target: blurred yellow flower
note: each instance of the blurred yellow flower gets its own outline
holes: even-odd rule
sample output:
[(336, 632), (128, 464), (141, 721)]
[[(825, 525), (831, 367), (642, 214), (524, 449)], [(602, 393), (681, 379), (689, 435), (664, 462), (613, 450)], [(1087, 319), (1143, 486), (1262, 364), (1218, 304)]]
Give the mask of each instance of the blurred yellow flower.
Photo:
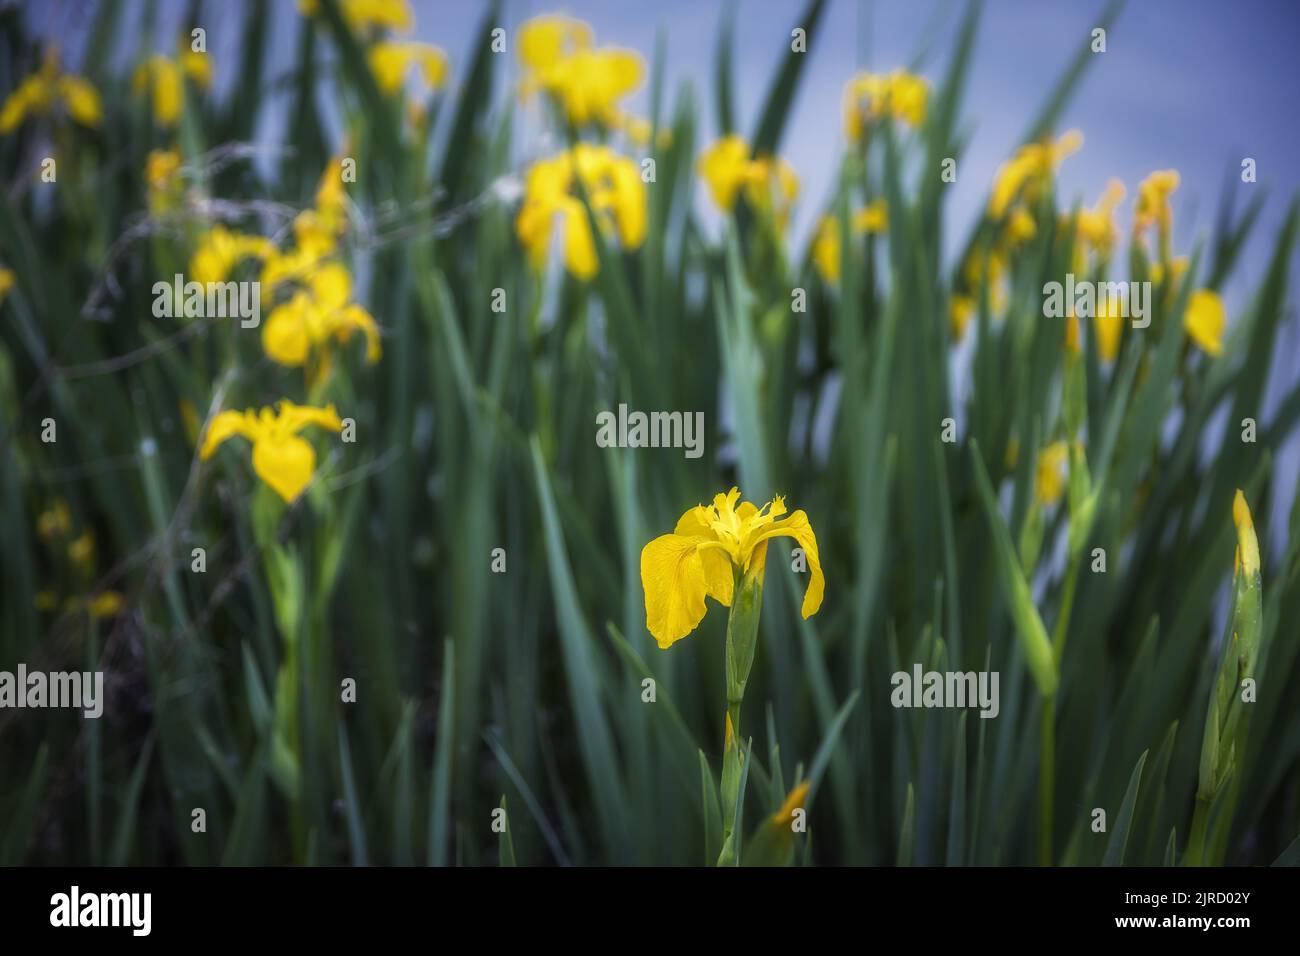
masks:
[(714, 202), (724, 211), (731, 211), (742, 188), (747, 201), (757, 210), (770, 215), (782, 229), (788, 220), (791, 204), (798, 194), (799, 184), (793, 169), (786, 160), (763, 156), (751, 158), (750, 145), (739, 135), (731, 134), (715, 142), (701, 155), (698, 166), (700, 174), (708, 186)]
[(845, 133), (850, 142), (858, 142), (874, 123), (886, 116), (918, 127), (924, 122), (928, 93), (928, 84), (924, 79), (900, 68), (888, 74), (860, 73), (854, 76), (845, 87), (844, 99)]
[(318, 270), (307, 280), (307, 290), (298, 290), (289, 301), (274, 308), (263, 326), (262, 341), (266, 354), (279, 364), (298, 368), (306, 364), (313, 350), (324, 351), (332, 340), (347, 344), (354, 332), (361, 332), (367, 342), (366, 361), (373, 364), (381, 355), (379, 332), (374, 319), (366, 309), (351, 301), (351, 278), (346, 268), (338, 263), (328, 263)]
[(787, 509), (780, 495), (760, 509), (750, 502), (736, 504), (741, 494), (734, 486), (728, 493), (716, 495), (711, 506), (697, 506), (684, 513), (672, 533), (660, 536), (646, 544), (641, 553), (640, 565), (647, 615), (647, 627), (662, 649), (691, 633), (704, 617), (706, 595), (729, 607), (737, 575), (762, 576), (768, 541), (776, 536), (793, 537), (803, 552), (811, 575), (800, 612), (805, 619), (816, 613), (822, 604), (825, 586), (815, 535), (802, 509), (779, 521)]
[(1045, 506), (1049, 507), (1059, 502), (1065, 487), (1065, 471), (1068, 460), (1068, 444), (1064, 441), (1057, 441), (1043, 448), (1040, 452), (1036, 463), (1035, 476), (1035, 494), (1038, 501)]
[(548, 69), (561, 60), (583, 50), (590, 49), (595, 41), (591, 27), (585, 22), (561, 15), (543, 15), (531, 19), (521, 26), (518, 37), (519, 60), (528, 74), (535, 74)]
[(794, 820), (796, 811), (803, 808), (810, 786), (810, 781), (803, 781), (789, 792), (781, 808), (772, 815), (771, 822), (777, 827), (789, 827)]
[(449, 71), (449, 62), (445, 52), (432, 44), (412, 42), (382, 41), (373, 45), (368, 52), (371, 69), (381, 91), (391, 95), (402, 87), (409, 69), (413, 66), (417, 67), (426, 86), (431, 90), (438, 90), (445, 84)]
[(0, 110), (0, 134), (12, 133), (27, 116), (45, 115), (61, 104), (77, 123), (96, 128), (102, 120), (102, 107), (98, 93), (88, 81), (74, 75), (61, 73), (59, 69), (59, 53), (52, 47), (46, 51), (41, 70), (37, 73), (26, 77), (6, 99)]
[(1188, 302), (1184, 316), (1184, 327), (1190, 338), (1208, 354), (1212, 356), (1221, 355), (1223, 346), (1222, 340), (1226, 324), (1226, 317), (1222, 300), (1214, 291), (1207, 289), (1193, 291)]
[(211, 79), (210, 65), (205, 54), (194, 53), (185, 48), (178, 60), (172, 60), (160, 54), (153, 54), (138, 67), (133, 76), (133, 91), (139, 94), (149, 91), (152, 98), (153, 115), (159, 125), (169, 127), (175, 124), (180, 116), (184, 97), (183, 77), (187, 75), (201, 88), (207, 86)]
[[(361, 31), (370, 27), (391, 29), (400, 32), (408, 32), (414, 24), (408, 0), (340, 0), (340, 11), (344, 20), (353, 31)], [(319, 0), (298, 0), (298, 10), (304, 16), (316, 16), (320, 10)]]
[(1103, 361), (1113, 362), (1119, 353), (1121, 333), (1125, 320), (1118, 307), (1112, 311), (1108, 297), (1098, 297), (1094, 310), (1094, 326), (1097, 336), (1098, 351)]
[(1126, 189), (1120, 180), (1113, 178), (1108, 181), (1102, 195), (1095, 206), (1090, 209), (1080, 209), (1077, 220), (1077, 234), (1080, 242), (1087, 245), (1100, 256), (1105, 256), (1113, 247), (1118, 237), (1118, 228), (1114, 221), (1114, 210), (1125, 197)]
[(544, 265), (556, 216), (563, 221), (565, 263), (569, 272), (579, 279), (588, 280), (596, 274), (599, 264), (586, 210), (575, 192), (577, 181), (582, 183), (603, 233), (616, 233), (624, 249), (638, 248), (645, 237), (647, 196), (635, 162), (602, 146), (578, 142), (572, 150), (534, 163), (528, 172), (524, 199), (516, 223), (517, 234), (535, 269)]
[(344, 184), (344, 156), (338, 155), (330, 160), (320, 178), (313, 208), (304, 210), (296, 216), (293, 225), (295, 247), (284, 252), (274, 251), (266, 259), (261, 278), (265, 293), (271, 293), (279, 283), (293, 280), (302, 281), (328, 257), (335, 253), (339, 240), (346, 231), (348, 222)]
[(1021, 146), (1013, 157), (1002, 164), (997, 171), (989, 205), (989, 215), (999, 220), (1017, 198), (1032, 204), (1041, 188), (1051, 177), (1062, 161), (1082, 145), (1083, 137), (1078, 130), (1070, 130), (1053, 143), (1050, 139)]
[(1157, 224), (1162, 234), (1167, 234), (1171, 224), (1171, 210), (1169, 198), (1178, 187), (1180, 180), (1178, 172), (1174, 170), (1160, 170), (1152, 173), (1144, 179), (1139, 186), (1135, 207), (1134, 232), (1142, 233), (1153, 224)]
[(286, 502), (294, 501), (309, 484), (315, 472), (316, 456), (313, 447), (298, 434), (308, 426), (315, 425), (337, 432), (342, 430), (342, 422), (332, 404), (324, 408), (297, 405), (285, 398), (275, 408), (248, 409), (242, 412), (230, 410), (220, 412), (209, 422), (200, 452), (200, 460), (209, 460), (223, 442), (239, 434), (252, 442), (252, 463), (255, 473)]
[(182, 161), (179, 153), (173, 149), (151, 151), (146, 158), (145, 177), (148, 187), (148, 203), (151, 214), (158, 215), (172, 208), (179, 198), (181, 190), (181, 181), (178, 175)]
[(587, 23), (554, 15), (535, 18), (524, 24), (520, 31), (519, 56), (524, 72), (520, 90), (525, 97), (539, 90), (547, 94), (564, 112), (570, 124), (577, 127), (593, 124), (614, 128), (620, 121), (619, 101), (635, 90), (643, 80), (644, 66), (641, 57), (634, 51), (611, 47), (592, 48), (593, 34)]
[(950, 307), (950, 328), (952, 336), (956, 340), (962, 339), (975, 309), (975, 303), (972, 297), (964, 295), (954, 295), (951, 300)]
[(243, 259), (253, 258), (265, 260), (275, 255), (276, 251), (273, 243), (265, 237), (246, 235), (217, 225), (201, 236), (191, 260), (190, 273), (193, 280), (201, 283), (224, 282)]
[(1150, 277), (1152, 282), (1158, 285), (1163, 282), (1167, 274), (1172, 281), (1177, 281), (1187, 271), (1189, 264), (1188, 256), (1174, 256), (1170, 262), (1167, 271), (1164, 263), (1157, 261), (1150, 264)]
[[(829, 284), (838, 283), (841, 257), (841, 241), (838, 219), (834, 216), (824, 216), (820, 222), (813, 241), (811, 256), (814, 264), (822, 278)], [(887, 205), (883, 199), (876, 199), (851, 217), (851, 228), (858, 233), (881, 233), (888, 229)]]
[(73, 564), (82, 571), (89, 571), (93, 566), (95, 554), (95, 538), (93, 532), (88, 529), (68, 544), (68, 555)]
[(85, 602), (85, 608), (91, 617), (95, 619), (101, 619), (115, 616), (120, 613), (124, 603), (122, 596), (118, 591), (106, 590), (99, 593)]
[(2, 303), (16, 282), (16, 277), (13, 271), (0, 265), (0, 303)]
[(39, 537), (47, 542), (68, 536), (71, 532), (72, 524), (71, 512), (66, 500), (59, 498), (38, 517), (37, 530)]

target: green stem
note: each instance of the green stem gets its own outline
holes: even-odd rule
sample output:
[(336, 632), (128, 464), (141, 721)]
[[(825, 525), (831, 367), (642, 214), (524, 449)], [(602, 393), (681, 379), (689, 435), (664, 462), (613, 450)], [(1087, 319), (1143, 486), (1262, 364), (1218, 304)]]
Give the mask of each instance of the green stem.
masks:
[(1055, 695), (1041, 697), (1041, 734), (1038, 796), (1039, 804), (1039, 862), (1041, 866), (1051, 866), (1053, 862), (1053, 829), (1055, 742)]
[(1186, 866), (1204, 866), (1204, 855), (1210, 807), (1210, 803), (1198, 797), (1196, 801), (1194, 816), (1188, 846), (1182, 863)]
[(718, 867), (738, 865), (740, 853), (740, 836), (735, 826), (742, 795), (740, 786), (741, 764), (740, 710), (755, 651), (761, 602), (762, 583), (760, 578), (744, 576), (736, 573), (726, 639), (727, 719), (731, 733), (725, 738), (721, 785), (722, 821), (722, 847), (717, 863)]
[[(1056, 694), (1042, 697), (1038, 798), (1039, 802), (1039, 864), (1050, 867), (1053, 863), (1053, 850)], [(1059, 674), (1078, 578), (1080, 563), (1075, 557), (1068, 568), (1060, 608), (1053, 635), (1053, 656)]]

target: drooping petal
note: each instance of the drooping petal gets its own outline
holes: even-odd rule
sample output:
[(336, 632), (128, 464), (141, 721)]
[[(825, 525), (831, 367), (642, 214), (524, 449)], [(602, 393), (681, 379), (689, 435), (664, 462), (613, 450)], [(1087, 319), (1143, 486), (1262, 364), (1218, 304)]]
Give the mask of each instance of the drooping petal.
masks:
[(288, 503), (297, 498), (309, 483), (315, 470), (316, 456), (310, 444), (300, 437), (294, 436), (265, 435), (254, 443), (252, 457), (253, 468), (258, 476)]
[(352, 304), (343, 309), (338, 315), (338, 329), (337, 333), (339, 340), (345, 343), (350, 340), (353, 330), (360, 330), (367, 342), (366, 361), (372, 364), (381, 357), (380, 337), (377, 325), (372, 315), (360, 305)]
[(287, 433), (296, 434), (308, 425), (316, 425), (337, 432), (342, 430), (343, 424), (334, 406), (330, 404), (323, 408), (297, 405), (286, 399), (280, 402), (279, 418)]
[(825, 583), (814, 532), (804, 510), (796, 510), (789, 517), (771, 524), (756, 535), (751, 544), (753, 552), (749, 560), (752, 571), (761, 568), (761, 562), (765, 560), (765, 542), (774, 537), (785, 536), (794, 538), (804, 553), (809, 568), (810, 576), (801, 609), (802, 617), (807, 619), (817, 612), (823, 600)]
[(292, 367), (301, 367), (307, 360), (310, 347), (310, 342), (303, 311), (305, 304), (298, 295), (291, 300), (273, 309), (262, 329), (262, 344), (267, 355), (280, 364)]
[(232, 410), (227, 410), (219, 413), (209, 422), (200, 452), (200, 460), (209, 460), (220, 445), (228, 439), (237, 435), (242, 435), (251, 440), (255, 440), (259, 433), (255, 420), (246, 413)]
[(98, 92), (90, 83), (79, 77), (65, 75), (59, 78), (59, 92), (67, 107), (69, 113), (76, 122), (89, 127), (98, 127), (102, 117), (102, 108)]
[(641, 577), (645, 599), (647, 628), (664, 650), (692, 632), (706, 614), (705, 598), (708, 590), (706, 575), (696, 539), (667, 533), (652, 540), (643, 548), (640, 561)]

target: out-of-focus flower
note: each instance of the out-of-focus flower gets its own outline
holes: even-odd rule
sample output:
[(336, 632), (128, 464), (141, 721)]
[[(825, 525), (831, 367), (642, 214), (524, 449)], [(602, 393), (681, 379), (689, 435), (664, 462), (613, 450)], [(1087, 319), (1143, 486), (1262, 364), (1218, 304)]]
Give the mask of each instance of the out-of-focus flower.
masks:
[(43, 512), (39, 515), (37, 523), (37, 531), (40, 538), (47, 542), (66, 537), (71, 533), (72, 525), (71, 511), (65, 499), (58, 498)]
[(206, 55), (183, 48), (177, 61), (158, 54), (153, 54), (138, 67), (133, 76), (133, 89), (138, 95), (147, 91), (151, 93), (153, 114), (156, 122), (163, 127), (173, 126), (180, 117), (184, 98), (183, 79), (187, 75), (199, 88), (206, 88), (211, 82), (211, 67)]
[(850, 142), (858, 142), (874, 123), (887, 116), (918, 128), (924, 122), (929, 86), (924, 79), (905, 70), (899, 69), (887, 74), (858, 73), (846, 84), (844, 97), (845, 133)]
[(794, 538), (806, 557), (810, 575), (801, 610), (804, 619), (816, 614), (822, 603), (825, 584), (814, 533), (806, 515), (801, 509), (778, 521), (786, 512), (785, 500), (779, 495), (760, 509), (750, 502), (737, 503), (741, 493), (734, 487), (728, 493), (716, 495), (711, 506), (698, 505), (684, 513), (672, 533), (653, 538), (642, 550), (640, 564), (647, 616), (647, 627), (662, 649), (693, 632), (706, 613), (705, 596), (709, 596), (730, 607), (736, 574), (762, 575), (768, 540), (782, 536)]
[(102, 120), (102, 107), (99, 95), (93, 86), (83, 78), (59, 72), (59, 53), (52, 46), (46, 52), (40, 71), (25, 78), (9, 96), (0, 109), (0, 134), (12, 133), (28, 116), (40, 116), (48, 114), (61, 105), (75, 121), (88, 127), (97, 127)]
[[(838, 217), (825, 215), (820, 222), (813, 243), (811, 255), (814, 264), (822, 278), (829, 284), (838, 283), (841, 255), (841, 240)], [(882, 233), (888, 229), (887, 205), (883, 199), (876, 199), (850, 217), (852, 230), (858, 233)]]
[(1218, 356), (1223, 352), (1223, 336), (1226, 325), (1226, 315), (1222, 301), (1218, 294), (1208, 288), (1193, 291), (1188, 302), (1184, 316), (1184, 328), (1192, 340), (1209, 355)]
[(347, 344), (354, 332), (362, 332), (367, 344), (366, 359), (371, 364), (381, 356), (379, 333), (374, 318), (361, 306), (351, 301), (351, 278), (346, 268), (338, 263), (328, 263), (315, 272), (307, 281), (307, 289), (297, 291), (290, 300), (274, 308), (263, 327), (262, 340), (265, 351), (275, 361), (285, 366), (300, 367), (305, 365), (313, 351), (326, 352), (331, 341)]
[(1151, 281), (1157, 285), (1162, 284), (1167, 274), (1171, 281), (1177, 281), (1185, 274), (1189, 266), (1189, 260), (1187, 256), (1175, 256), (1170, 260), (1167, 270), (1164, 263), (1158, 261), (1150, 263), (1150, 272)]
[(1113, 362), (1119, 353), (1120, 339), (1124, 323), (1124, 318), (1117, 306), (1113, 310), (1108, 297), (1099, 296), (1094, 309), (1094, 326), (1097, 336), (1098, 353), (1105, 362)]
[(593, 124), (609, 127), (618, 126), (621, 115), (619, 102), (639, 86), (644, 76), (643, 60), (635, 51), (612, 47), (594, 48), (592, 32), (587, 24), (561, 16), (542, 16), (529, 21), (520, 29), (519, 58), (524, 70), (520, 91), (525, 98), (537, 91), (543, 92), (562, 108), (569, 122), (577, 127)]
[(1035, 496), (1042, 505), (1049, 507), (1056, 504), (1062, 496), (1065, 486), (1065, 472), (1068, 461), (1068, 444), (1064, 441), (1057, 441), (1043, 448), (1040, 452), (1036, 463), (1035, 476)]
[(798, 194), (798, 179), (789, 163), (782, 159), (764, 156), (752, 157), (749, 144), (739, 135), (731, 134), (712, 144), (700, 157), (698, 168), (709, 189), (714, 202), (724, 211), (731, 211), (742, 188), (749, 204), (759, 211), (769, 214), (781, 229), (788, 220), (791, 204)]
[(635, 163), (604, 146), (578, 143), (572, 150), (534, 163), (527, 175), (525, 195), (516, 223), (517, 234), (535, 268), (544, 265), (556, 217), (563, 220), (564, 256), (568, 272), (585, 281), (596, 275), (599, 265), (586, 211), (575, 191), (580, 180), (603, 232), (617, 235), (624, 249), (638, 248), (644, 239), (646, 227), (646, 198), (644, 186)]
[(182, 183), (179, 173), (182, 162), (179, 152), (173, 149), (151, 151), (146, 158), (145, 177), (148, 188), (148, 203), (151, 214), (158, 215), (174, 207), (180, 196)]
[(275, 408), (247, 409), (242, 412), (230, 410), (220, 412), (209, 422), (200, 452), (200, 459), (205, 461), (211, 458), (222, 443), (239, 434), (252, 443), (252, 463), (254, 472), (286, 502), (293, 502), (308, 485), (315, 473), (316, 457), (313, 447), (298, 434), (309, 426), (314, 425), (337, 432), (342, 430), (342, 422), (332, 404), (324, 408), (297, 405), (285, 398)]
[(999, 220), (1018, 198), (1032, 205), (1041, 188), (1052, 176), (1062, 161), (1082, 145), (1083, 137), (1079, 131), (1071, 129), (1054, 142), (1049, 139), (1021, 146), (1013, 157), (1002, 164), (997, 171), (989, 205), (989, 216)]
[(963, 338), (967, 327), (975, 309), (975, 303), (972, 297), (961, 294), (952, 296), (949, 313), (951, 334), (953, 339), (959, 341)]
[(93, 568), (96, 544), (94, 535), (91, 530), (87, 529), (68, 544), (68, 555), (72, 563), (80, 570), (87, 573)]
[[(341, 0), (340, 9), (343, 19), (353, 31), (359, 32), (369, 28), (391, 29), (398, 32), (407, 32), (413, 27), (413, 18), (408, 0)], [(298, 9), (303, 16), (314, 17), (320, 12), (319, 0), (299, 0)]]
[(343, 175), (343, 155), (332, 157), (319, 180), (313, 208), (304, 210), (296, 216), (293, 225), (295, 247), (286, 251), (276, 251), (268, 257), (262, 273), (261, 280), (265, 292), (270, 293), (283, 281), (303, 281), (327, 258), (336, 252), (339, 240), (346, 231), (348, 222)]
[(276, 254), (275, 245), (265, 237), (248, 235), (230, 230), (220, 225), (216, 225), (201, 237), (198, 246), (191, 259), (190, 274), (195, 281), (204, 283), (225, 281), (241, 261), (251, 258), (265, 260)]
[(1134, 229), (1135, 233), (1142, 233), (1155, 223), (1162, 234), (1167, 234), (1171, 226), (1172, 215), (1169, 198), (1178, 187), (1180, 180), (1178, 172), (1174, 170), (1158, 170), (1146, 177), (1139, 186), (1135, 208)]
[(444, 51), (431, 44), (414, 42), (382, 41), (372, 45), (368, 53), (371, 68), (380, 90), (390, 95), (401, 88), (410, 69), (416, 66), (426, 86), (431, 90), (438, 90), (445, 84), (449, 71), (449, 61)]
[(1099, 256), (1104, 258), (1113, 247), (1118, 237), (1118, 228), (1114, 221), (1114, 210), (1125, 197), (1127, 191), (1120, 180), (1112, 178), (1108, 182), (1102, 195), (1095, 206), (1089, 209), (1081, 209), (1077, 218), (1077, 234), (1080, 241), (1088, 246)]
[(16, 277), (13, 271), (0, 265), (0, 303), (1, 305), (16, 282)]

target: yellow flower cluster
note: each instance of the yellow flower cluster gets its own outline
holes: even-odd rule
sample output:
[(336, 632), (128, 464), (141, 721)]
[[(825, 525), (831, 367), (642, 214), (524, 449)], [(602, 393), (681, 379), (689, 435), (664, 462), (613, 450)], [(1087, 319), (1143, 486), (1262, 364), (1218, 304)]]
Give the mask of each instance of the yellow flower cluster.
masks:
[(518, 54), (524, 73), (520, 88), (521, 96), (528, 97), (539, 90), (561, 109), (571, 125), (577, 127), (592, 125), (610, 128), (619, 126), (624, 118), (618, 103), (640, 86), (645, 71), (641, 57), (634, 51), (611, 47), (594, 48), (594, 36), (589, 24), (563, 16), (549, 15), (534, 18), (523, 25), (519, 33)]
[[(73, 518), (66, 500), (57, 497), (37, 518), (37, 533), (57, 562), (66, 557), (77, 579), (87, 585), (95, 570), (96, 543), (93, 531), (86, 527), (78, 536), (73, 534)], [(63, 603), (64, 613), (86, 612), (91, 618), (98, 619), (113, 616), (120, 612), (123, 602), (122, 596), (114, 590), (102, 590), (92, 595), (67, 598)], [(39, 610), (48, 611), (56, 609), (59, 604), (58, 596), (54, 591), (46, 589), (35, 594), (35, 605)]]
[[(811, 255), (815, 267), (826, 283), (834, 284), (839, 282), (841, 255), (841, 239), (838, 217), (825, 215), (820, 222), (814, 238)], [(851, 221), (851, 231), (861, 234), (876, 234), (885, 232), (888, 228), (887, 205), (883, 199), (877, 199), (853, 214)]]
[(544, 266), (556, 218), (562, 221), (565, 266), (574, 277), (588, 281), (598, 272), (599, 264), (587, 213), (576, 191), (580, 182), (604, 235), (617, 234), (623, 249), (636, 249), (644, 241), (648, 201), (636, 163), (604, 146), (578, 142), (571, 150), (533, 164), (528, 173), (524, 199), (516, 221), (516, 232), (535, 269)]
[(151, 151), (146, 158), (145, 171), (145, 180), (148, 187), (148, 205), (151, 214), (156, 216), (166, 212), (173, 208), (179, 200), (183, 183), (179, 174), (182, 163), (180, 153), (173, 149)]
[(98, 93), (86, 79), (60, 72), (58, 50), (52, 47), (46, 50), (41, 71), (25, 78), (6, 99), (0, 110), (0, 134), (9, 134), (19, 127), (27, 116), (44, 116), (61, 106), (73, 120), (85, 126), (97, 127), (102, 120), (102, 106)]
[(715, 204), (724, 211), (731, 211), (742, 191), (750, 206), (771, 218), (779, 228), (784, 228), (788, 221), (793, 202), (798, 197), (799, 183), (792, 166), (783, 159), (766, 156), (754, 157), (750, 146), (742, 136), (731, 134), (715, 142), (702, 155), (699, 161), (699, 171), (708, 186)]
[(928, 84), (924, 79), (903, 69), (899, 69), (887, 74), (860, 73), (854, 76), (845, 87), (844, 100), (845, 133), (850, 142), (858, 143), (876, 122), (887, 117), (918, 127), (924, 122), (928, 97)]

